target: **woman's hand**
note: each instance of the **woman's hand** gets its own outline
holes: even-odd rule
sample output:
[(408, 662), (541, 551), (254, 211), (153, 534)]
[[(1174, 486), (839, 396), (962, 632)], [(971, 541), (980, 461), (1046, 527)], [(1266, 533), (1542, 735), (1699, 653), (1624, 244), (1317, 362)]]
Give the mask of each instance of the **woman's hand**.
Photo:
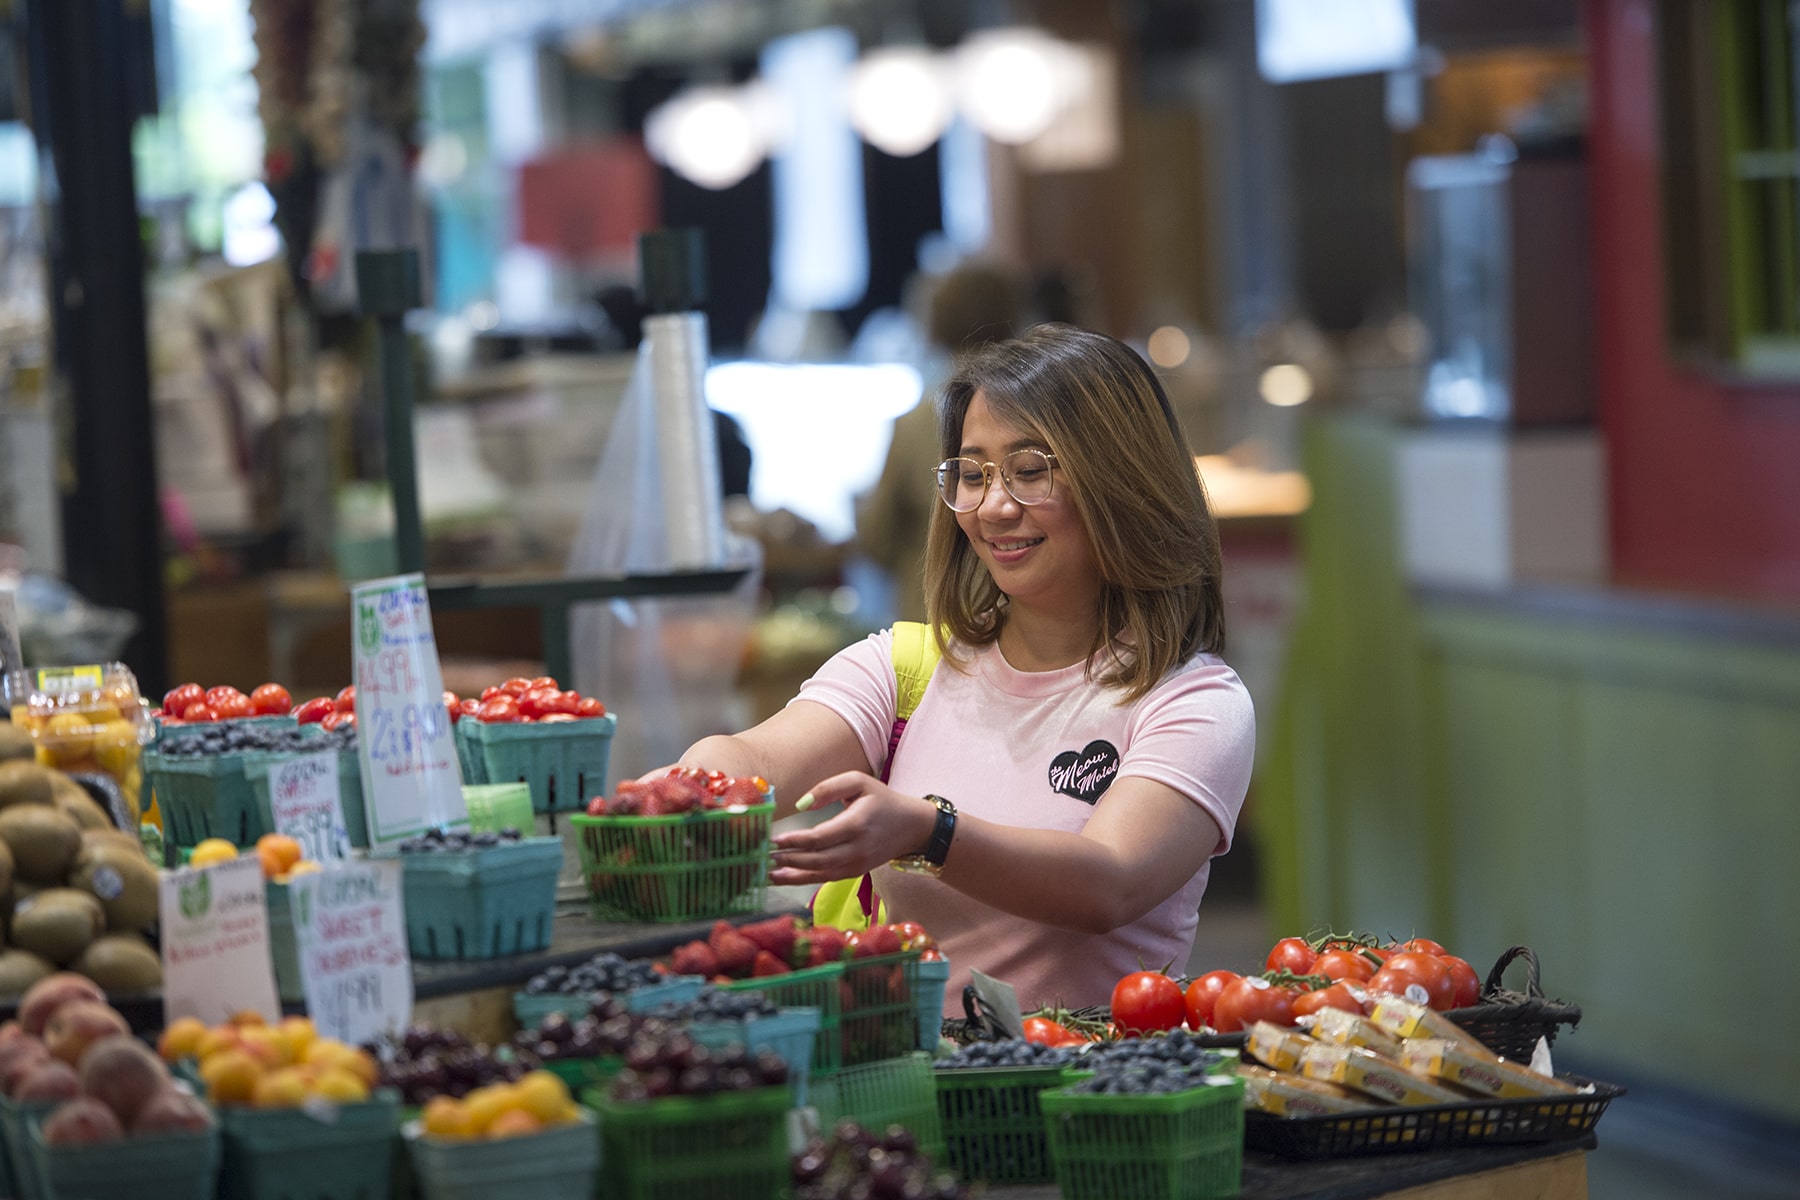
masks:
[(844, 810), (813, 827), (781, 833), (772, 838), (775, 865), (769, 879), (775, 885), (809, 885), (856, 877), (899, 856), (912, 853), (929, 840), (937, 818), (937, 807), (923, 798), (902, 795), (865, 772), (856, 771), (833, 776), (811, 788), (809, 809), (842, 801)]

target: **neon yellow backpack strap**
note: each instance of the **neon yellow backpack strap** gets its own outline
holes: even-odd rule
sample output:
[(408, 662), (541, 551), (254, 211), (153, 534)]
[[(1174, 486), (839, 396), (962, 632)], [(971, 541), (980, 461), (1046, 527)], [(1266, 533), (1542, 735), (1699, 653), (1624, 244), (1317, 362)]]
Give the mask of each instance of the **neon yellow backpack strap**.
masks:
[[(942, 651), (924, 623), (901, 621), (894, 624), (891, 656), (896, 671), (897, 695), (896, 717), (881, 772), (884, 783), (887, 779), (902, 730), (922, 698)], [(818, 888), (811, 904), (813, 924), (860, 932), (870, 926), (870, 912), (874, 910), (876, 923), (887, 923), (886, 906), (875, 896), (870, 876), (833, 881)]]

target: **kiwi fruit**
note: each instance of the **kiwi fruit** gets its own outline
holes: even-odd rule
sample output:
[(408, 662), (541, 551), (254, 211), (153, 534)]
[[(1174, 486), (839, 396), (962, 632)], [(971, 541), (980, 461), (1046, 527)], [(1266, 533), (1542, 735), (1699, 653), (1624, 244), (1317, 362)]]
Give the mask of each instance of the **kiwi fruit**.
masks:
[(101, 843), (84, 852), (68, 881), (71, 888), (93, 895), (100, 901), (105, 914), (106, 929), (113, 931), (141, 931), (155, 922), (159, 909), (159, 874), (142, 854), (118, 845)]
[(62, 772), (52, 772), (53, 806), (59, 811), (72, 818), (81, 829), (111, 829), (116, 827), (106, 811), (83, 786)]
[(65, 964), (79, 956), (105, 929), (105, 914), (99, 900), (91, 894), (69, 888), (49, 888), (23, 901), (15, 908), (12, 920), (12, 942), (18, 948), (27, 950), (53, 963)]
[(16, 874), (24, 879), (44, 883), (56, 883), (64, 879), (81, 848), (81, 828), (74, 819), (48, 805), (16, 805), (0, 810), (0, 841), (5, 841), (11, 850)]
[(53, 772), (31, 760), (0, 761), (0, 810), (20, 805), (51, 805), (54, 795)]
[(16, 760), (32, 761), (35, 757), (35, 742), (29, 731), (0, 717), (0, 763)]
[(109, 994), (146, 992), (160, 988), (162, 984), (162, 970), (159, 955), (140, 937), (130, 934), (112, 934), (95, 939), (70, 965), (70, 969), (90, 978)]
[(14, 878), (14, 864), (10, 848), (4, 841), (0, 841), (0, 898), (10, 895)]
[(17, 996), (22, 994), (34, 984), (54, 973), (56, 969), (55, 965), (28, 951), (17, 949), (10, 949), (0, 953), (0, 996)]

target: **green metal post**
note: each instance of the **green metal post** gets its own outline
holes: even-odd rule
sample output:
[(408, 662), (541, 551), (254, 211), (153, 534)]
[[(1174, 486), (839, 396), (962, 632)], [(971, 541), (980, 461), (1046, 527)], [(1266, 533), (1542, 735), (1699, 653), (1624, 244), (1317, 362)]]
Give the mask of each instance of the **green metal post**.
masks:
[(418, 254), (412, 249), (359, 252), (356, 257), (357, 294), (362, 312), (376, 321), (378, 334), (377, 347), (382, 392), (389, 480), (395, 515), (396, 561), (400, 574), (424, 571), (424, 546), (418, 500), (416, 453), (413, 423), (414, 387), (411, 358), (404, 327), (405, 314), (422, 303)]

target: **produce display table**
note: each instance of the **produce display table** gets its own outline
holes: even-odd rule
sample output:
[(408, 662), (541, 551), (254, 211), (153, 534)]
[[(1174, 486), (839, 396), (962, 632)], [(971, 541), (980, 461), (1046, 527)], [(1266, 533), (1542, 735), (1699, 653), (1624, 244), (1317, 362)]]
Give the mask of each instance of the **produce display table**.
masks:
[[(1584, 1154), (1597, 1144), (1594, 1136), (1580, 1140), (1540, 1144), (1455, 1149), (1301, 1162), (1250, 1151), (1245, 1155), (1239, 1200), (1509, 1200), (1584, 1200), (1588, 1195)], [(1055, 1200), (1062, 1194), (1054, 1184), (990, 1186), (988, 1200)]]

